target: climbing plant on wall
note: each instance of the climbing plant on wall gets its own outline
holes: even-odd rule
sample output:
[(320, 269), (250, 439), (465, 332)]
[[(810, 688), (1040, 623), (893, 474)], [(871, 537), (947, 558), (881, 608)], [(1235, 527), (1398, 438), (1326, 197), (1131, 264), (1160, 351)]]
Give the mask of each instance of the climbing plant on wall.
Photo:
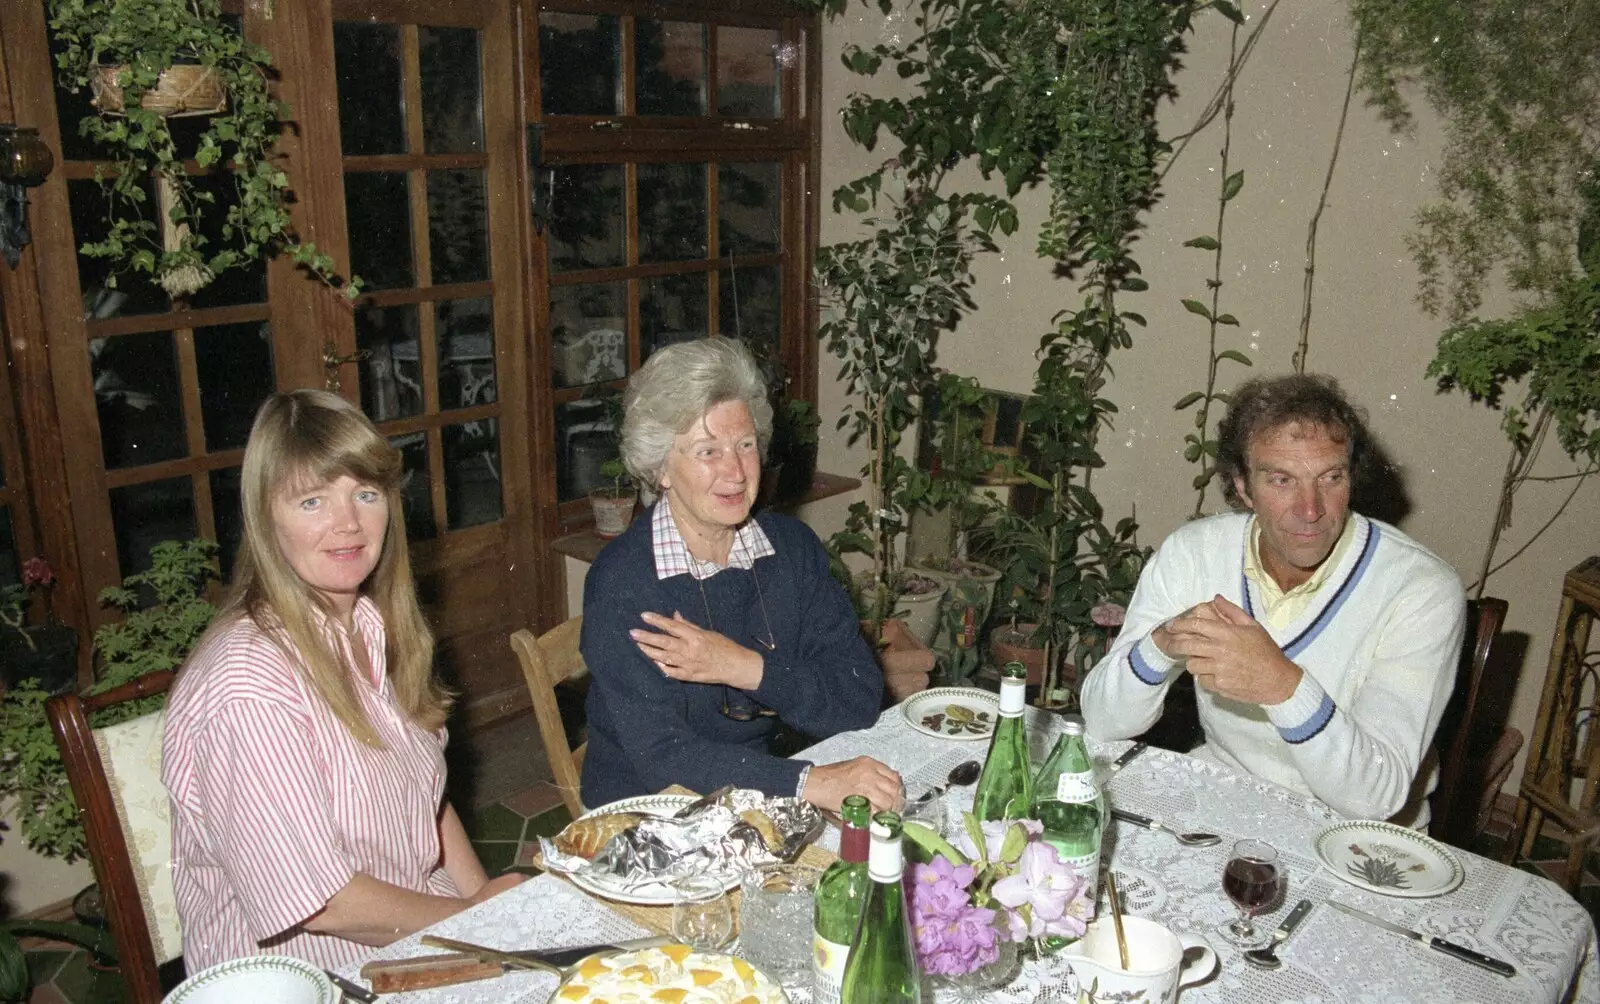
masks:
[[(966, 164), (1003, 183), (1006, 196), (969, 196), (974, 223), (1010, 232), (1020, 223), (1010, 198), (1027, 186), (1045, 184), (1049, 191), (1048, 211), (1038, 222), (1037, 252), (1077, 286), (1081, 304), (1057, 314), (1055, 328), (1041, 337), (1035, 395), (1024, 413), (1033, 476), (1052, 486), (1026, 528), (1015, 526), (1012, 541), (1048, 541), (1048, 554), (1017, 566), (1037, 569), (1036, 581), (1012, 584), (1034, 597), (1090, 596), (1083, 583), (1104, 583), (1101, 598), (1126, 601), (1132, 580), (1086, 568), (1080, 556), (1098, 536), (1125, 544), (1133, 538), (1131, 524), (1107, 529), (1091, 486), (1093, 470), (1102, 465), (1097, 439), (1116, 408), (1104, 395), (1112, 352), (1132, 344), (1130, 329), (1145, 319), (1119, 305), (1119, 296), (1148, 288), (1130, 251), (1143, 212), (1155, 201), (1160, 160), (1167, 150), (1157, 131), (1156, 109), (1173, 91), (1171, 79), (1194, 13), (1210, 6), (1241, 22), (1239, 11), (1224, 0), (1204, 4), (1166, 0), (922, 0), (900, 6), (909, 17), (889, 42), (844, 50), (844, 66), (868, 79), (886, 68), (915, 85), (905, 98), (857, 92), (847, 100), (841, 116), (848, 136), (870, 150), (887, 134), (901, 144), (894, 163), (911, 185), (942, 192), (955, 166)], [(834, 208), (865, 210), (884, 185), (881, 169), (846, 183), (834, 193)], [(1049, 621), (1042, 641), (1059, 656), (1088, 619), (1090, 600)], [(846, 0), (816, 0), (813, 6), (841, 14)], [(896, 9), (890, 0), (867, 1), (887, 15)]]
[[(1596, 467), (1600, 392), (1595, 275), (1600, 263), (1600, 72), (1600, 0), (1350, 0), (1358, 35), (1361, 82), (1371, 101), (1397, 129), (1411, 124), (1407, 84), (1414, 82), (1446, 127), (1446, 144), (1437, 172), (1440, 201), (1420, 211), (1410, 245), (1421, 271), (1420, 302), (1449, 322), (1428, 373), (1497, 409), (1513, 394), (1517, 403), (1504, 406), (1502, 424), (1511, 446), (1478, 582), (1480, 595), (1487, 577), (1528, 546), (1496, 564), (1494, 556), (1511, 518), (1515, 493), (1534, 477), (1534, 465), (1552, 427), (1575, 470), (1550, 478), (1573, 481), (1572, 493), (1532, 537), (1548, 528)], [(1523, 300), (1508, 319), (1475, 318), (1490, 280), (1500, 278)]]

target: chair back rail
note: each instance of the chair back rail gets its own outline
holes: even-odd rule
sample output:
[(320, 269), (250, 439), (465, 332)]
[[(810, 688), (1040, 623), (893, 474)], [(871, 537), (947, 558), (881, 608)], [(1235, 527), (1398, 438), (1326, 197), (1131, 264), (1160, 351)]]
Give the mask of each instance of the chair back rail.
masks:
[(1473, 789), (1489, 782), (1480, 768), (1500, 736), (1484, 736), (1484, 717), (1490, 710), (1483, 698), (1485, 690), (1485, 673), (1495, 641), (1504, 622), (1509, 605), (1503, 600), (1489, 597), (1468, 601), (1466, 635), (1453, 693), (1434, 740), (1440, 755), (1440, 780), (1432, 798), (1430, 832), (1437, 838), (1460, 847), (1469, 847), (1476, 835), (1482, 791)]
[(511, 635), (511, 643), (524, 673), (541, 739), (557, 786), (572, 817), (576, 818), (584, 812), (580, 796), (581, 770), (588, 743), (580, 744), (575, 750), (569, 746), (556, 695), (556, 685), (584, 676), (587, 672), (579, 648), (582, 620), (579, 614), (537, 637), (528, 629), (520, 629)]
[(118, 950), (119, 964), (129, 1004), (160, 1004), (163, 997), (157, 960), (130, 853), (88, 717), (89, 713), (121, 702), (163, 693), (171, 686), (175, 673), (168, 671), (148, 675), (107, 692), (86, 697), (70, 694), (50, 699), (45, 708), (76, 801), (109, 926)]

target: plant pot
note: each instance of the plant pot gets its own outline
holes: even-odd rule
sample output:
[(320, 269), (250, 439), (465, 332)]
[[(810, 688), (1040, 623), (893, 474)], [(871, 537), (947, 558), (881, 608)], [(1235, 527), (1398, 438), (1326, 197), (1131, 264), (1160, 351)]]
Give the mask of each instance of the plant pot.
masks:
[(1031, 637), (1039, 625), (1021, 623), (1014, 625), (1004, 625), (991, 632), (990, 643), (991, 656), (997, 666), (1012, 662), (1021, 662), (1027, 669), (1027, 684), (1032, 685), (1041, 685), (1044, 677), (1045, 651), (1043, 647), (1034, 647)]
[[(190, 64), (177, 64), (161, 72), (156, 86), (144, 92), (140, 100), (140, 107), (164, 117), (173, 118), (216, 114), (226, 109), (226, 94), (219, 71), (214, 67)], [(119, 75), (128, 68), (123, 65), (97, 67), (90, 80), (94, 106), (103, 114), (114, 115), (123, 113), (125, 106), (123, 90), (118, 81)]]
[(78, 667), (78, 636), (74, 629), (65, 625), (54, 624), (28, 630), (34, 644), (33, 648), (14, 631), (8, 628), (0, 636), (0, 680), (7, 690), (30, 678), (38, 680), (40, 688), (55, 696), (76, 688)]
[(632, 489), (621, 491), (609, 487), (592, 490), (589, 495), (594, 517), (594, 531), (601, 537), (612, 538), (624, 532), (632, 520), (637, 501), (637, 492)]
[(930, 645), (938, 628), (940, 604), (946, 592), (944, 584), (925, 576), (914, 573), (906, 576), (893, 607), (892, 617), (904, 620), (911, 634), (925, 646)]
[(810, 490), (817, 470), (817, 444), (811, 443), (786, 450), (781, 459), (782, 472), (776, 479), (776, 498), (786, 501), (802, 499)]
[[(953, 601), (962, 593), (959, 583), (964, 580), (976, 583), (982, 590), (983, 601), (975, 613), (975, 621), (980, 631), (987, 619), (992, 608), (996, 585), (1001, 577), (1000, 571), (982, 563), (966, 559), (947, 559), (936, 565), (919, 565), (914, 569), (917, 573), (939, 581), (946, 586), (948, 598)], [(943, 651), (953, 645), (948, 628), (942, 621), (931, 643), (936, 650)]]
[(103, 930), (108, 928), (102, 896), (98, 884), (91, 884), (78, 892), (72, 899), (71, 908), (75, 919), (81, 924)]

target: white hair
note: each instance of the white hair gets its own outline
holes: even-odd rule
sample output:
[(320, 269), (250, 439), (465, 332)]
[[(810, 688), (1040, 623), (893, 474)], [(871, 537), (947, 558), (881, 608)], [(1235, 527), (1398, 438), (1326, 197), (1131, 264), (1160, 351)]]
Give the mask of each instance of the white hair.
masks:
[(624, 417), (620, 445), (621, 458), (632, 477), (655, 489), (676, 436), (688, 431), (715, 406), (732, 401), (744, 402), (754, 423), (763, 459), (772, 433), (772, 411), (762, 374), (750, 351), (741, 341), (719, 335), (675, 344), (656, 350), (630, 379), (623, 399)]

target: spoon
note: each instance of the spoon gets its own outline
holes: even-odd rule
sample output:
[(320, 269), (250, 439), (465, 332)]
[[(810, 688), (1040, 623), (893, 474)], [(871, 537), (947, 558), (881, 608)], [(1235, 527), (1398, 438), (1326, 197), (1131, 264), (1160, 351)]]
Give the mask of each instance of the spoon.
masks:
[(949, 772), (946, 784), (937, 786), (922, 794), (916, 801), (920, 803), (930, 801), (942, 795), (952, 786), (963, 786), (976, 782), (981, 772), (981, 764), (973, 759), (959, 764)]
[(1150, 818), (1123, 810), (1113, 809), (1111, 813), (1114, 818), (1155, 831), (1165, 832), (1171, 835), (1182, 845), (1194, 847), (1212, 846), (1221, 842), (1221, 836), (1204, 832), (1180, 832)]
[(1282, 964), (1274, 950), (1289, 937), (1314, 906), (1311, 900), (1301, 900), (1272, 934), (1269, 944), (1263, 948), (1245, 951), (1243, 956), (1247, 963), (1264, 970), (1274, 970), (1280, 968)]

